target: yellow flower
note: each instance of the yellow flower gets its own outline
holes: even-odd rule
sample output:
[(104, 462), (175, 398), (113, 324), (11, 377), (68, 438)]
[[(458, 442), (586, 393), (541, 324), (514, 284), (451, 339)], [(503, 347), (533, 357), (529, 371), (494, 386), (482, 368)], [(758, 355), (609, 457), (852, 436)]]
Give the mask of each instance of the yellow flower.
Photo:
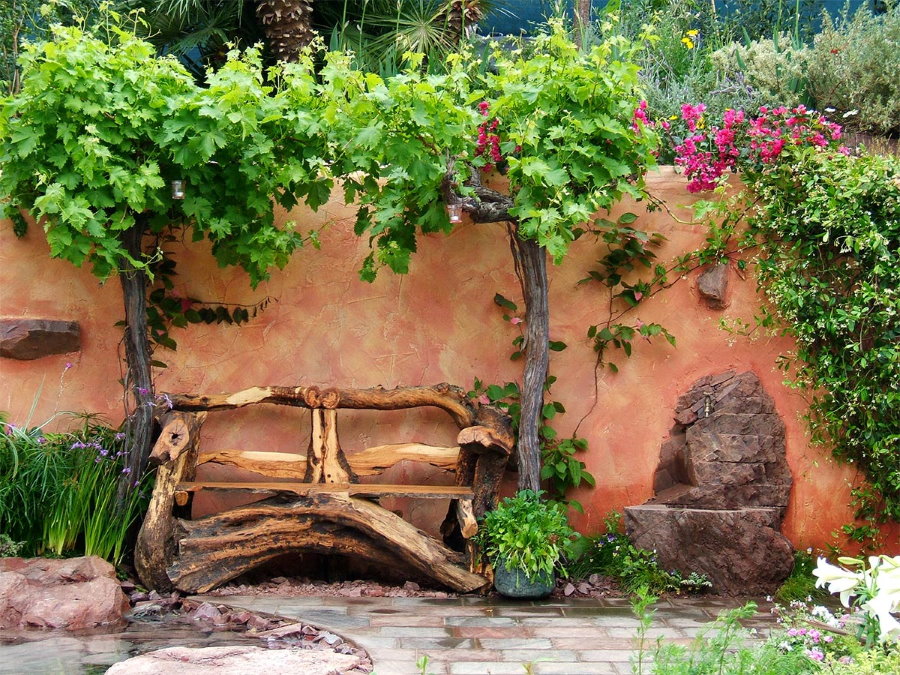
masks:
[(693, 41), (688, 37), (686, 36), (681, 39), (681, 41), (685, 46), (688, 49), (693, 49), (695, 45)]
[(686, 35), (692, 37), (696, 37), (699, 33), (699, 31), (695, 29), (690, 30), (686, 31)]

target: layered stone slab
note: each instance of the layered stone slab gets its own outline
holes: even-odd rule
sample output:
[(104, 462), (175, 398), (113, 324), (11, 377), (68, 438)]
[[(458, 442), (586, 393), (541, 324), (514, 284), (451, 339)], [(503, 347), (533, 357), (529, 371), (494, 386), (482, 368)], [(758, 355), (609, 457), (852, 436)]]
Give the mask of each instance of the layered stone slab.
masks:
[(0, 356), (20, 360), (32, 360), (55, 354), (62, 354), (80, 350), (81, 346), (80, 326), (77, 322), (42, 319), (14, 318), (0, 319)]
[(659, 564), (666, 569), (690, 570), (705, 574), (711, 579), (715, 591), (731, 595), (741, 595), (769, 592), (789, 575), (793, 565), (793, 546), (779, 531), (781, 516), (778, 508), (747, 508), (724, 510), (681, 508), (654, 504), (626, 508), (625, 524), (637, 547), (655, 550)]

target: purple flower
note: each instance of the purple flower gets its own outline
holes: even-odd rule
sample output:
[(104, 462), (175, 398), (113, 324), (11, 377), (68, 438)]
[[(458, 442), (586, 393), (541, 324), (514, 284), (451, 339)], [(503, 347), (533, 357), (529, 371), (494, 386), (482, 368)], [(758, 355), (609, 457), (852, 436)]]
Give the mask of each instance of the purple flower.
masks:
[(72, 449), (83, 449), (87, 447), (84, 442), (79, 441), (75, 441), (77, 442), (72, 443), (70, 447)]
[(115, 440), (123, 440), (126, 438), (126, 434), (121, 432), (119, 432), (115, 434)]
[(48, 440), (44, 437), (42, 435), (40, 438), (39, 436), (36, 440), (37, 443), (42, 445), (46, 443), (47, 441)]
[(133, 470), (129, 467), (124, 467), (126, 468), (123, 468), (121, 473), (127, 475), (131, 473), (132, 471)]
[(824, 661), (824, 654), (819, 648), (813, 648), (805, 651), (805, 655), (812, 660), (819, 662)]
[(74, 364), (71, 362), (66, 362), (65, 364), (65, 368), (64, 370), (66, 371), (72, 368)]
[(137, 389), (139, 395), (144, 396), (148, 395), (149, 393), (149, 389), (141, 387)]
[(10, 424), (6, 424), (4, 428), (6, 434), (11, 434), (15, 431), (16, 427), (14, 425)]

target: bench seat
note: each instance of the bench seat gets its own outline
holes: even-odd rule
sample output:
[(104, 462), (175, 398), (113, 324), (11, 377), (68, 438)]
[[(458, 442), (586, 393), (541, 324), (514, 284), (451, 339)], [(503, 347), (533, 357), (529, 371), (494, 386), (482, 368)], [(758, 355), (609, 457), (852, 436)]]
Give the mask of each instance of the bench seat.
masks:
[(389, 497), (404, 497), (424, 499), (450, 499), (471, 500), (475, 497), (472, 488), (464, 486), (438, 486), (391, 484), (328, 483), (275, 482), (181, 482), (176, 485), (176, 501), (180, 501), (177, 493), (198, 492), (202, 490), (235, 490), (247, 492), (289, 492), (306, 496), (317, 494), (345, 494), (349, 496), (370, 498)]

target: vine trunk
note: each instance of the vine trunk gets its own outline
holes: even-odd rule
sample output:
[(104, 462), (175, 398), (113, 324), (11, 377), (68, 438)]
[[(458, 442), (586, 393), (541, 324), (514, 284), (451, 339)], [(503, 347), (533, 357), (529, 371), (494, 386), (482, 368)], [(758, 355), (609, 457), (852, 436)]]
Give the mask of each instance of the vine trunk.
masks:
[(540, 490), (540, 440), (539, 433), (543, 403), (543, 394), (549, 365), (549, 315), (546, 249), (533, 240), (521, 238), (516, 229), (512, 236), (511, 248), (522, 288), (526, 312), (525, 347), (525, 359), (517, 453), (519, 468), (518, 489)]
[(122, 242), (131, 259), (123, 256), (120, 263), (119, 277), (122, 288), (125, 311), (124, 343), (127, 368), (124, 380), (124, 398), (128, 416), (126, 422), (126, 444), (129, 454), (127, 459), (128, 479), (123, 485), (137, 480), (143, 471), (151, 446), (154, 398), (151, 371), (151, 349), (148, 337), (146, 296), (148, 283), (146, 270), (131, 261), (140, 261), (143, 255), (142, 243), (146, 218), (143, 214), (139, 214), (134, 225), (122, 233)]

